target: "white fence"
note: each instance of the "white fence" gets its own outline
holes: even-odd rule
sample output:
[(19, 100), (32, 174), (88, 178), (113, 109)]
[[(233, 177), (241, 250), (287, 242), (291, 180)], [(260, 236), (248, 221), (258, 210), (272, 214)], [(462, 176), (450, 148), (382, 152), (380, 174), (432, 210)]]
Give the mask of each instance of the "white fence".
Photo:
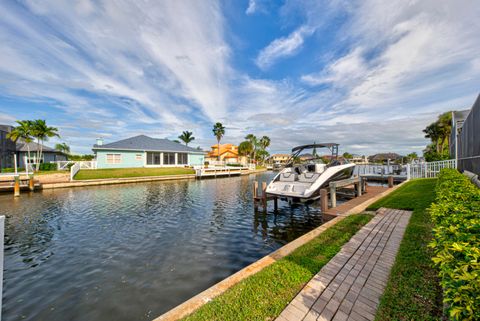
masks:
[(57, 162), (52, 162), (57, 164), (57, 170), (68, 170), (70, 165), (71, 166), (74, 164), (80, 164), (80, 169), (96, 169), (97, 167), (97, 162), (95, 161), (55, 161)]
[(437, 177), (440, 171), (445, 168), (456, 168), (456, 162), (455, 158), (450, 160), (438, 161), (433, 162), (429, 162), (414, 164), (407, 164), (407, 180), (415, 178), (432, 178)]
[(81, 170), (79, 169), (96, 169), (97, 167), (97, 162), (95, 161), (80, 161), (76, 162), (73, 162), (73, 166), (70, 167), (70, 178), (71, 182), (73, 180), (75, 175)]
[(79, 163), (75, 163), (72, 167), (71, 165), (70, 172), (70, 181), (73, 181), (74, 177), (78, 172), (80, 169), (80, 165)]

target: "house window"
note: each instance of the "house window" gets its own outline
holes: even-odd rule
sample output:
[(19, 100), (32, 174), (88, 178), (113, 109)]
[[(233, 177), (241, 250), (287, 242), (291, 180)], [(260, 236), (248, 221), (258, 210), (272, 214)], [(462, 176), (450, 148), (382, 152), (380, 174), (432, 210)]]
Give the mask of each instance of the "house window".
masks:
[(136, 158), (135, 156), (136, 160), (142, 160), (143, 159), (142, 154), (136, 154)]
[(106, 157), (106, 163), (109, 164), (120, 164), (121, 162), (121, 154), (107, 154)]
[(177, 159), (177, 163), (180, 165), (187, 165), (188, 163), (188, 154), (184, 153), (178, 153)]
[(161, 153), (159, 152), (147, 152), (147, 165), (161, 165)]
[(163, 162), (164, 165), (175, 165), (175, 153), (164, 153)]

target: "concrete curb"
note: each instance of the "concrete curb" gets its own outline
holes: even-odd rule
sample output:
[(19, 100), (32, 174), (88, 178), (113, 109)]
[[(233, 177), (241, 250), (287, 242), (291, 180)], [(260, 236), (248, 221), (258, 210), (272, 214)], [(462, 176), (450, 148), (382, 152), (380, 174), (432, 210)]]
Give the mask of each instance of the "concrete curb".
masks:
[(340, 215), (311, 231), (303, 235), (268, 255), (249, 265), (241, 270), (221, 281), (167, 312), (152, 321), (169, 321), (178, 320), (187, 316), (195, 311), (210, 301), (241, 281), (258, 272), (294, 251), (296, 249), (317, 237), (330, 227), (335, 225), (346, 217), (355, 214), (363, 212), (369, 206), (381, 198), (389, 194), (397, 189), (405, 183), (406, 181), (381, 193), (350, 210), (345, 214)]

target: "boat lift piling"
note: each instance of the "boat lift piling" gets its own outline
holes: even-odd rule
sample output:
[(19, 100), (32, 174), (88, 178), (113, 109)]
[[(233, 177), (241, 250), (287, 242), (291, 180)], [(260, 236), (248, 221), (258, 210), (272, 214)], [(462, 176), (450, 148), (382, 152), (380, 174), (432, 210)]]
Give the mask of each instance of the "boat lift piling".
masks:
[(25, 162), (26, 166), (25, 168), (25, 172), (19, 172), (17, 165), (17, 158), (14, 154), (14, 173), (4, 173), (0, 174), (0, 192), (9, 192), (13, 191), (14, 198), (19, 197), (22, 190), (28, 190), (31, 192), (35, 191), (36, 187), (40, 188), (41, 184), (35, 180), (33, 171), (30, 171), (26, 157), (25, 158)]
[(267, 183), (266, 182), (262, 182), (262, 192), (259, 196), (258, 189), (259, 185), (258, 181), (254, 181), (253, 186), (253, 195), (254, 209), (258, 211), (258, 203), (261, 203), (263, 211), (266, 212), (267, 210), (267, 205), (269, 200), (273, 200), (274, 202), (274, 211), (278, 211), (278, 197), (271, 195), (269, 196), (266, 192)]

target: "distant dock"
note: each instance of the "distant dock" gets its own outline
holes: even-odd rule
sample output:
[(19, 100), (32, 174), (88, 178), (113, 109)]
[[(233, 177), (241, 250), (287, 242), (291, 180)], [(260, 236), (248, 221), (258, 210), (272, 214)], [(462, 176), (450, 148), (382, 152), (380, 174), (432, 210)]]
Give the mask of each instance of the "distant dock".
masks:
[(255, 168), (244, 166), (243, 167), (223, 166), (221, 167), (215, 166), (213, 167), (203, 167), (195, 168), (195, 176), (200, 179), (203, 178), (215, 177), (236, 176), (248, 174), (254, 172)]

